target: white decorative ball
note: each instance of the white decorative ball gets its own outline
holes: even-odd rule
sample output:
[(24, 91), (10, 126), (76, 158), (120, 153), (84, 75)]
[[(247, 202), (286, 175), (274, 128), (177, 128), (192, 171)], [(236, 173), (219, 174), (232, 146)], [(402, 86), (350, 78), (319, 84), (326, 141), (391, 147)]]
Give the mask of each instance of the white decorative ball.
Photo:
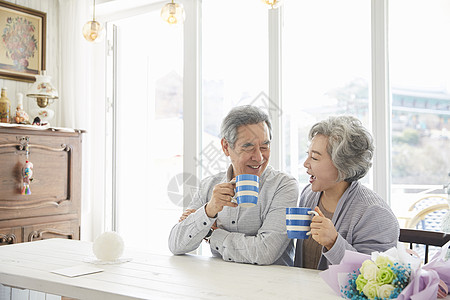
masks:
[(121, 236), (115, 232), (104, 232), (98, 237), (96, 239), (93, 244), (93, 251), (95, 255), (99, 260), (106, 261), (114, 261), (118, 259), (123, 253), (124, 249), (124, 244), (123, 240)]

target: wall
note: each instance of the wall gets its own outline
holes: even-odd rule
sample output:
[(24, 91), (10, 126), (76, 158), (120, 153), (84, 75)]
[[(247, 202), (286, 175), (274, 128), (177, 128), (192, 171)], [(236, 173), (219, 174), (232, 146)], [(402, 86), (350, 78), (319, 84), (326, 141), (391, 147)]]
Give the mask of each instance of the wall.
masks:
[[(47, 13), (46, 44), (46, 65), (47, 75), (52, 76), (52, 82), (56, 89), (60, 90), (61, 85), (59, 81), (60, 54), (59, 47), (59, 7), (58, 0), (18, 0), (14, 1), (5, 1), (18, 5)], [(17, 93), (21, 93), (24, 94), (24, 110), (30, 114), (30, 120), (33, 116), (30, 112), (38, 108), (34, 99), (26, 97), (27, 91), (31, 84), (32, 83), (19, 81), (3, 79), (0, 78), (0, 87), (7, 87), (7, 94), (12, 106), (11, 110), (14, 112), (17, 105)], [(50, 125), (56, 126), (60, 126), (60, 120), (58, 112), (60, 105), (60, 100), (56, 100), (50, 107), (55, 111), (55, 116)]]
[[(82, 48), (87, 47), (89, 52), (98, 52), (97, 57), (100, 62), (100, 68), (91, 76), (87, 73), (85, 78), (95, 78), (95, 89), (92, 95), (85, 93), (91, 93), (91, 86), (85, 86), (87, 80), (77, 81), (73, 61), (81, 58), (81, 62), (76, 63), (90, 65), (89, 53), (85, 56), (84, 48), (75, 52), (66, 53), (71, 64), (62, 65), (62, 54), (64, 49), (61, 38), (63, 25), (60, 21), (60, 14), (67, 16), (73, 13), (68, 22), (84, 24), (91, 16), (92, 10), (91, 1), (81, 0), (14, 0), (8, 2), (47, 13), (46, 42), (46, 67), (47, 75), (51, 75), (53, 84), (59, 92), (60, 98), (49, 107), (55, 111), (55, 116), (51, 122), (52, 127), (73, 127), (87, 130), (83, 137), (83, 166), (81, 239), (90, 241), (103, 231), (103, 221), (104, 175), (103, 168), (105, 131), (104, 126), (105, 105), (104, 100), (104, 63), (103, 65), (105, 43), (95, 44), (87, 43), (83, 38)], [(7, 87), (7, 93), (12, 105), (13, 112), (17, 105), (17, 92), (24, 94), (24, 110), (33, 118), (32, 111), (38, 109), (35, 99), (25, 96), (32, 83), (4, 79), (0, 79), (0, 87)], [(78, 85), (71, 84), (73, 81), (66, 83), (62, 82), (64, 66), (67, 66), (65, 75), (71, 80), (75, 80)], [(72, 34), (81, 36), (82, 25), (75, 25)], [(90, 166), (91, 157), (101, 157), (101, 159), (93, 159), (93, 167)], [(85, 118), (81, 121), (75, 117), (81, 114)], [(80, 97), (85, 100), (82, 105), (77, 102)], [(92, 232), (93, 224), (97, 226), (97, 231)], [(92, 206), (98, 215), (92, 213)], [(66, 30), (72, 30), (69, 26), (65, 26)], [(98, 199), (96, 201), (91, 203), (91, 199)], [(71, 17), (80, 19), (78, 20), (70, 19)], [(89, 107), (83, 105), (89, 102)], [(91, 102), (90, 99), (97, 99)]]
[[(59, 9), (58, 0), (19, 0), (15, 1), (5, 1), (18, 5), (47, 13), (46, 44), (46, 65), (47, 75), (51, 75), (53, 84), (59, 91), (61, 85), (59, 81), (60, 54), (59, 47), (59, 24), (58, 11)], [(30, 118), (34, 117), (30, 112), (38, 107), (34, 99), (26, 97), (27, 91), (31, 83), (0, 78), (0, 87), (6, 87), (8, 97), (10, 100), (14, 112), (17, 105), (17, 93), (24, 93), (24, 110), (30, 114)], [(24, 290), (7, 287), (0, 285), (0, 299), (12, 299), (16, 300), (25, 299), (61, 299), (61, 297), (28, 290)], [(56, 113), (52, 123), (53, 126), (60, 126), (60, 121), (58, 117), (59, 103), (57, 99), (56, 102), (52, 104), (52, 108)]]

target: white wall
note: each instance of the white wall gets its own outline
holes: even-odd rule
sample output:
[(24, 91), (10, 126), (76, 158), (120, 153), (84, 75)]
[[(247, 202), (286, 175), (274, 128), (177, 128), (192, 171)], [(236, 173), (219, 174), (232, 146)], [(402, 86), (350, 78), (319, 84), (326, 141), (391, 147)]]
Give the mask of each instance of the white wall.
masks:
[[(46, 44), (46, 65), (47, 75), (52, 76), (52, 82), (58, 91), (62, 85), (59, 81), (60, 54), (59, 47), (59, 35), (58, 0), (42, 0), (38, 1), (28, 0), (21, 0), (11, 1), (5, 0), (8, 2), (47, 13)], [(17, 99), (16, 94), (20, 93), (24, 94), (24, 109), (28, 112), (38, 108), (35, 99), (26, 97), (27, 90), (32, 83), (5, 79), (0, 79), (0, 87), (7, 87), (7, 94), (12, 106), (11, 110), (14, 112), (17, 105)], [(51, 105), (51, 107), (56, 113), (52, 123), (55, 126), (60, 126), (60, 121), (58, 112), (62, 98)]]
[[(96, 120), (94, 130), (89, 130), (83, 137), (83, 162), (88, 161), (92, 164), (83, 165), (83, 178), (92, 178), (89, 182), (83, 181), (81, 231), (81, 239), (91, 241), (103, 230), (103, 213), (104, 183), (105, 179), (103, 175), (104, 161), (100, 160), (90, 161), (89, 157), (104, 157), (104, 141), (105, 137), (104, 122), (105, 99), (104, 94), (104, 64), (100, 61), (97, 73), (93, 74), (95, 90), (90, 97), (97, 100), (92, 102), (92, 115)], [(61, 70), (65, 67), (61, 65), (60, 29), (59, 9), (61, 0), (19, 0), (7, 2), (47, 13), (46, 42), (46, 73), (52, 77), (52, 83), (60, 93), (60, 98), (50, 105), (55, 112), (55, 116), (51, 123), (51, 126), (64, 127), (65, 123), (62, 117), (62, 108), (68, 100), (61, 96), (64, 84), (61, 80)], [(5, 79), (0, 79), (0, 87), (7, 87), (7, 95), (11, 102), (13, 113), (17, 104), (16, 93), (22, 93), (24, 97), (24, 110), (29, 113), (31, 120), (34, 116), (30, 113), (38, 107), (35, 99), (26, 97), (27, 90), (32, 83)], [(91, 44), (86, 42), (93, 52), (100, 53), (96, 56), (101, 60), (104, 55), (105, 43)], [(89, 12), (92, 8), (92, 3), (89, 1)], [(78, 32), (81, 36), (81, 27)], [(95, 233), (92, 228), (97, 228)]]

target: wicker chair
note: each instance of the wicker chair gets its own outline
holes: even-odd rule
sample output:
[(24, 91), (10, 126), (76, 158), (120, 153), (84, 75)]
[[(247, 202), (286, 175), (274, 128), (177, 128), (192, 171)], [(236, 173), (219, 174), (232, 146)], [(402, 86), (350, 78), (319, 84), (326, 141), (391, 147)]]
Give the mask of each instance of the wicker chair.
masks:
[(443, 216), (445, 215), (449, 208), (449, 204), (446, 197), (439, 195), (428, 195), (425, 197), (421, 198), (413, 203), (409, 209), (409, 211), (413, 216), (406, 222), (405, 227), (408, 228), (412, 228), (430, 231), (441, 231), (440, 225)]

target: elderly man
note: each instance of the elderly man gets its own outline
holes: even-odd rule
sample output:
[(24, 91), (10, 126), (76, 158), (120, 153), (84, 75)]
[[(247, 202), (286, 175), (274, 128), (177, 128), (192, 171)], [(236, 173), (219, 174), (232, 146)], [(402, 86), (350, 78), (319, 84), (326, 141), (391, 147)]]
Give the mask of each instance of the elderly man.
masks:
[[(269, 165), (271, 133), (271, 123), (267, 114), (258, 108), (248, 105), (233, 108), (222, 122), (221, 131), (221, 143), (224, 154), (230, 157), (231, 163), (227, 171), (205, 178), (201, 183), (198, 191), (177, 224), (172, 228), (169, 239), (169, 247), (173, 254), (183, 254), (196, 249), (204, 238), (209, 243), (213, 255), (222, 257), (224, 261), (229, 261), (265, 265), (270, 264), (293, 265), (294, 248), (292, 240), (287, 239), (285, 220), (285, 207), (296, 207), (298, 198), (298, 183), (293, 177), (274, 169)], [(260, 189), (257, 205), (253, 207), (239, 207), (233, 201), (235, 183), (231, 180), (241, 174), (254, 174), (260, 177)]]

